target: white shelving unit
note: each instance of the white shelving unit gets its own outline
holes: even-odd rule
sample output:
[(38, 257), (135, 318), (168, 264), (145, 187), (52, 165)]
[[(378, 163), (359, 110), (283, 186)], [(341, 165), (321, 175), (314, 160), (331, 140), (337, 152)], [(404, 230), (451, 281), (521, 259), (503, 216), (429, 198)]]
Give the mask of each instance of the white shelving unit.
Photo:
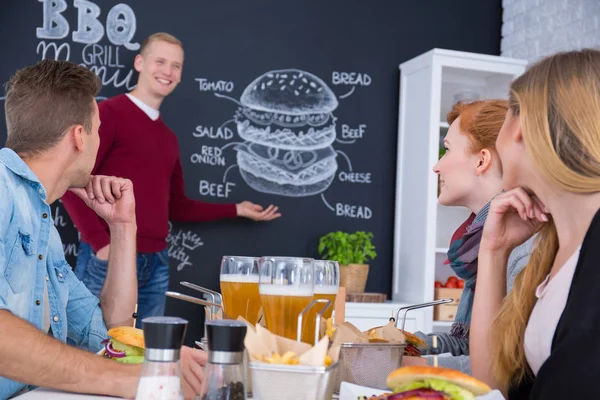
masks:
[[(455, 102), (455, 95), (468, 95), (476, 93), (479, 99), (494, 98), (507, 98), (510, 82), (525, 71), (527, 61), (501, 57), (438, 49), (434, 49), (400, 65), (400, 97), (398, 141), (398, 156), (396, 190), (393, 279), (392, 302), (412, 304), (432, 301), (434, 296), (434, 283), (436, 279), (443, 281), (453, 273), (449, 266), (443, 265), (452, 234), (471, 212), (465, 208), (440, 206), (437, 200), (438, 188), (438, 176), (431, 171), (439, 156), (440, 140), (447, 132), (446, 114)], [(433, 321), (433, 308), (424, 308), (418, 315), (424, 320), (417, 325), (426, 331), (449, 329), (451, 322)]]

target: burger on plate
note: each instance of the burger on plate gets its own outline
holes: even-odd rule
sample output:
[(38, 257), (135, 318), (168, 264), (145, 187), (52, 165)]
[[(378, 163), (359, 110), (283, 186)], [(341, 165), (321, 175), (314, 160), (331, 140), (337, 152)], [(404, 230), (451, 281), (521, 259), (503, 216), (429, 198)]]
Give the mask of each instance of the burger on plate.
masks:
[(387, 378), (387, 385), (394, 391), (392, 393), (370, 398), (373, 400), (415, 400), (419, 399), (440, 400), (474, 400), (476, 396), (488, 394), (492, 389), (484, 383), (468, 375), (456, 370), (438, 367), (420, 366), (401, 367), (389, 374)]
[(107, 333), (110, 338), (103, 341), (105, 348), (100, 352), (104, 357), (111, 358), (120, 363), (133, 364), (139, 364), (144, 362), (144, 355), (145, 347), (143, 330), (127, 326), (111, 328)]

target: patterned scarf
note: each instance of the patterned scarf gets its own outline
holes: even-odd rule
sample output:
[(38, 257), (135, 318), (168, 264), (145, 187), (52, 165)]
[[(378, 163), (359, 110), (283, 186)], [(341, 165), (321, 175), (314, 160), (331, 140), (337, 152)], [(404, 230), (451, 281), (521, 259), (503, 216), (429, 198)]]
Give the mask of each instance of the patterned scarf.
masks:
[(452, 237), (450, 247), (447, 254), (448, 258), (443, 264), (449, 264), (458, 277), (464, 280), (464, 289), (459, 304), (455, 319), (450, 332), (452, 336), (468, 339), (477, 273), (478, 261), (478, 254), (480, 242), (482, 236), (484, 223), (487, 217), (490, 204), (489, 202), (476, 214), (471, 214), (467, 220), (458, 228)]

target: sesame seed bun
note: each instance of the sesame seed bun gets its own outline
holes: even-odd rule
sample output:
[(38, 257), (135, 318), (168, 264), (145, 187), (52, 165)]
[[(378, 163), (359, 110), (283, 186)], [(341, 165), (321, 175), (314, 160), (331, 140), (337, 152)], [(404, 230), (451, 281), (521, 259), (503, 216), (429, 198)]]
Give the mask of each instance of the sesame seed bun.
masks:
[(484, 395), (488, 393), (492, 390), (488, 385), (472, 377), (457, 370), (439, 367), (421, 366), (408, 366), (397, 369), (388, 375), (386, 383), (392, 389), (406, 383), (426, 379), (438, 379), (450, 382), (471, 392), (476, 396)]
[(107, 334), (114, 339), (122, 343), (127, 345), (136, 347), (145, 348), (145, 344), (144, 339), (143, 330), (131, 327), (132, 326), (123, 326), (110, 329)]

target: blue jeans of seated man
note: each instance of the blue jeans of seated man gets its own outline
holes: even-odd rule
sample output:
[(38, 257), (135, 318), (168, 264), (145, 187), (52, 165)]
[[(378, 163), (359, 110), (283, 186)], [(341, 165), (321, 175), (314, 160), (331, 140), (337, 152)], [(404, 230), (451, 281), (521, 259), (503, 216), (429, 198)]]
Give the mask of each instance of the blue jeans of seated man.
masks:
[[(142, 328), (142, 319), (146, 317), (164, 315), (166, 299), (165, 293), (168, 289), (169, 281), (169, 262), (167, 249), (156, 253), (137, 253), (138, 294), (138, 317), (135, 327)], [(75, 274), (93, 294), (99, 297), (107, 272), (108, 261), (98, 259), (88, 243), (81, 241), (75, 270)]]

